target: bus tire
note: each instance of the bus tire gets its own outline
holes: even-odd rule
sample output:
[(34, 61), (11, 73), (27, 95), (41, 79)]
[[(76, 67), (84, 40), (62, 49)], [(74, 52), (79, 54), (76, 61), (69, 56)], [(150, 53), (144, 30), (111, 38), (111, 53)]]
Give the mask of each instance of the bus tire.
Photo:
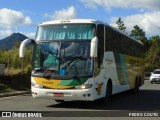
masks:
[(139, 81), (140, 80), (136, 79), (135, 84), (135, 86), (133, 90), (131, 91), (135, 94), (139, 93)]
[(105, 104), (109, 102), (110, 100), (110, 98), (112, 94), (112, 82), (110, 81), (109, 80), (106, 86), (106, 88), (105, 97), (100, 100), (101, 102), (101, 103)]
[(65, 101), (63, 100), (54, 100), (58, 103), (61, 103)]

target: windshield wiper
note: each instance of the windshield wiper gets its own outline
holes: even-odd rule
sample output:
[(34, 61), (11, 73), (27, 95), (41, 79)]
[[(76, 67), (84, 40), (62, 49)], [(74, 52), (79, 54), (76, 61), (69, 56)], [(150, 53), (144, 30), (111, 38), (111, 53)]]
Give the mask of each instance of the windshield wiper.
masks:
[(45, 74), (44, 72), (43, 76), (44, 78), (49, 79), (51, 78), (51, 74)]
[(56, 74), (56, 70), (47, 69), (45, 68), (40, 67), (38, 68), (34, 68), (34, 74), (36, 74), (40, 73), (43, 77), (48, 79), (51, 78), (51, 77), (53, 73)]
[(39, 72), (43, 72), (43, 70), (40, 66), (39, 68), (34, 68), (33, 72), (34, 70), (34, 74), (37, 74)]
[(48, 79), (51, 78), (53, 72), (54, 74), (55, 72), (54, 76), (56, 74), (56, 70), (46, 69), (45, 71), (44, 69), (43, 77)]

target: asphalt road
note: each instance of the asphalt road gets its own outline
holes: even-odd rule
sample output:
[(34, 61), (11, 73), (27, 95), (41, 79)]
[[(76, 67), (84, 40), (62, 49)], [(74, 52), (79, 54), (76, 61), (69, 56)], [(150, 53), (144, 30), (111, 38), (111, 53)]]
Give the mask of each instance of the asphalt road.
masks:
[[(121, 113), (125, 118), (126, 113), (128, 116), (128, 112), (138, 112), (142, 111), (147, 112), (154, 112), (159, 113), (159, 117), (160, 115), (160, 84), (152, 84), (147, 80), (146, 80), (144, 85), (140, 88), (140, 92), (137, 94), (132, 94), (128, 91), (129, 92), (125, 92), (112, 96), (111, 100), (108, 104), (104, 105), (97, 102), (91, 102), (71, 101), (67, 101), (63, 103), (58, 103), (53, 100), (35, 99), (33, 99), (31, 95), (25, 95), (9, 97), (4, 98), (0, 98), (0, 111), (41, 111), (46, 112), (44, 111), (49, 111), (52, 113), (51, 111), (65, 111), (64, 117), (68, 115), (70, 116), (74, 115), (72, 114), (76, 114), (83, 115), (84, 110), (85, 111), (93, 111), (92, 115), (96, 117), (97, 115), (95, 111), (103, 111), (114, 112), (110, 114), (115, 114), (115, 111), (123, 111), (121, 112), (116, 112), (120, 114), (116, 116), (121, 116)], [(89, 115), (92, 112), (88, 112)], [(71, 111), (69, 115), (69, 111)]]

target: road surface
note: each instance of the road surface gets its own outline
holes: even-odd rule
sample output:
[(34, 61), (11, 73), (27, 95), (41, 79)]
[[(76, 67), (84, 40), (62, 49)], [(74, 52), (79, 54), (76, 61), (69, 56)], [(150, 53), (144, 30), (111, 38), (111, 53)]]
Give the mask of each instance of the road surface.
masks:
[(61, 115), (61, 111), (67, 112), (64, 114), (64, 117), (68, 115), (71, 116), (75, 114), (78, 114), (78, 116), (82, 115), (83, 117), (83, 112), (89, 112), (86, 114), (92, 114), (88, 116), (92, 116), (96, 117), (97, 116), (96, 111), (107, 111), (120, 117), (122, 113), (122, 117), (126, 117), (125, 115), (129, 113), (129, 112), (133, 113), (134, 112), (155, 112), (159, 114), (160, 117), (160, 84), (152, 84), (147, 80), (146, 80), (144, 85), (140, 88), (140, 92), (137, 94), (132, 94), (129, 92), (125, 92), (112, 96), (111, 100), (108, 104), (104, 105), (97, 102), (91, 102), (71, 101), (67, 101), (63, 103), (58, 103), (53, 100), (35, 99), (33, 99), (31, 95), (11, 96), (13, 97), (0, 98), (0, 111), (36, 111), (45, 112), (45, 111), (49, 112), (56, 111), (60, 111), (59, 116)]

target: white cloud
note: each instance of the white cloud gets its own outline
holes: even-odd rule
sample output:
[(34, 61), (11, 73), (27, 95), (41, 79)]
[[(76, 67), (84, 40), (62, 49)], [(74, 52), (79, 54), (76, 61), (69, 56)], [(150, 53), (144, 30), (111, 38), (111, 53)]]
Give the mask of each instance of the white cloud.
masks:
[(141, 9), (141, 8), (153, 10), (160, 10), (160, 0), (80, 0), (86, 7), (91, 8), (97, 8), (99, 5), (99, 7), (103, 7), (107, 10), (109, 10), (113, 7), (118, 8), (136, 8)]
[(22, 31), (22, 35), (23, 34), (30, 38), (35, 39), (35, 38), (36, 33), (35, 32), (23, 33)]
[(69, 19), (76, 18), (77, 15), (76, 10), (73, 6), (68, 7), (67, 9), (63, 9), (56, 11), (52, 14), (45, 13), (44, 16), (46, 17), (50, 17), (50, 18), (55, 20), (58, 19)]
[(31, 25), (32, 23), (32, 22), (29, 16), (25, 16), (22, 12), (9, 9), (5, 8), (1, 8), (3, 9), (0, 9), (0, 28), (11, 29), (11, 28), (25, 25)]
[[(108, 11), (112, 9), (113, 8), (131, 9), (135, 9), (139, 10), (140, 14), (131, 15), (129, 16), (121, 17), (127, 28), (127, 32), (130, 33), (130, 32), (133, 28), (134, 25), (137, 25), (145, 31), (147, 36), (155, 35), (159, 35), (160, 27), (160, 0), (78, 0), (80, 1), (87, 7), (93, 9), (97, 9), (95, 8), (101, 7)], [(113, 26), (116, 26), (116, 22), (118, 18), (119, 17), (112, 17), (110, 24)], [(146, 12), (146, 11), (150, 11), (151, 12)]]
[(145, 10), (144, 9), (140, 9), (139, 12), (144, 12)]
[(0, 29), (0, 39), (10, 35), (14, 32), (13, 31), (9, 29), (3, 30), (4, 29)]
[(102, 5), (101, 2), (103, 1), (99, 0), (80, 0), (83, 4), (84, 2), (84, 5), (88, 8), (94, 9), (97, 8), (98, 5)]
[[(137, 25), (145, 31), (147, 36), (158, 35), (160, 34), (159, 32), (160, 30), (160, 11), (157, 11), (153, 12), (148, 12), (143, 14), (139, 14), (127, 16), (125, 17), (121, 17), (127, 28), (127, 31), (130, 32), (133, 28), (134, 25)], [(113, 17), (111, 20), (110, 25), (111, 23), (111, 25), (116, 27), (116, 22), (118, 18), (119, 17)]]
[[(31, 18), (28, 16), (26, 16), (22, 13), (24, 12), (9, 9), (7, 8), (4, 8), (0, 9), (0, 38), (3, 38), (8, 36), (12, 34), (14, 30), (15, 31), (16, 30), (17, 32), (16, 28), (17, 30), (19, 26), (27, 26), (32, 24)], [(33, 34), (29, 34), (27, 35), (33, 36)]]

